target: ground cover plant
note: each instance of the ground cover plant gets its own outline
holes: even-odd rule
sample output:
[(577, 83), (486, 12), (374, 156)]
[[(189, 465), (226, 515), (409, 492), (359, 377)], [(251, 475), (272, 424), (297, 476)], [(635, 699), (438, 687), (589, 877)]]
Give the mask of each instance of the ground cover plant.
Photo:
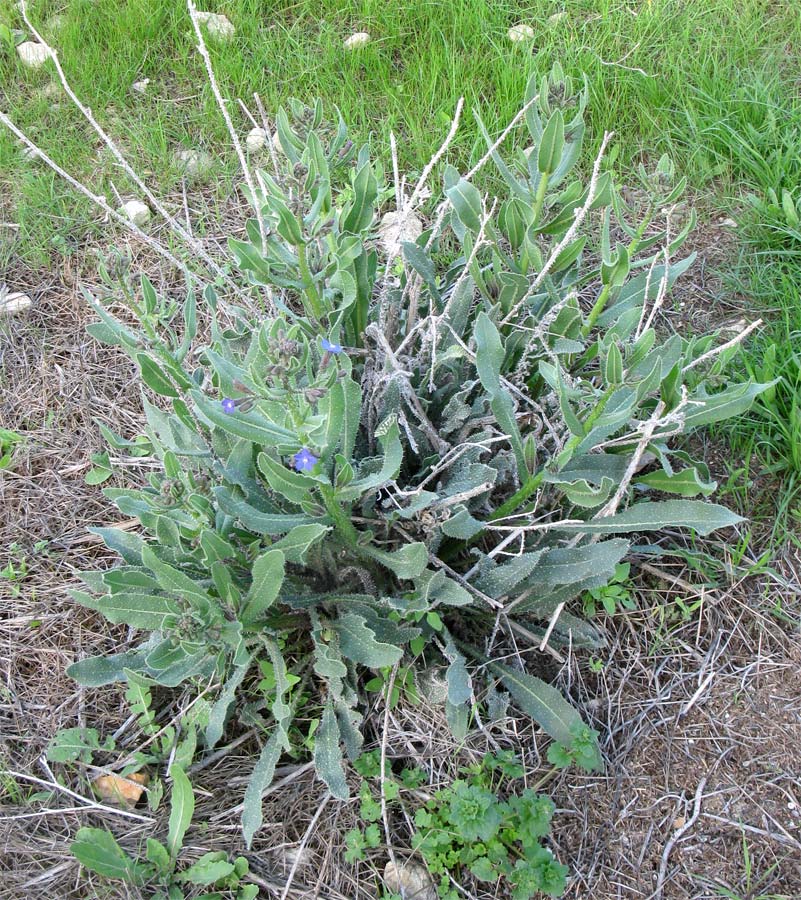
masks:
[[(371, 689), (387, 700), (387, 709), (414, 699), (423, 689), (420, 671), (433, 665), (447, 673), (444, 700), (450, 727), (458, 738), (485, 725), (494, 730), (495, 718), (507, 708), (498, 702), (497, 688), (507, 690), (523, 710), (535, 716), (556, 738), (548, 757), (560, 765), (592, 767), (600, 759), (595, 735), (545, 682), (551, 675), (548, 663), (528, 666), (540, 679), (522, 677), (517, 665), (492, 665), (494, 653), (505, 657), (519, 641), (551, 651), (591, 648), (591, 668), (604, 676), (603, 634), (597, 619), (601, 609), (610, 614), (633, 610), (624, 555), (638, 567), (670, 551), (680, 538), (676, 528), (644, 534), (625, 518), (611, 534), (581, 532), (580, 525), (620, 515), (619, 510), (663, 504), (662, 491), (671, 486), (686, 497), (706, 496), (715, 488), (709, 472), (680, 444), (686, 411), (706, 412), (709, 422), (722, 421), (724, 414), (742, 412), (755, 398), (758, 421), (775, 422), (781, 430), (792, 417), (769, 414), (774, 402), (785, 403), (787, 382), (771, 383), (786, 367), (769, 353), (752, 357), (747, 366), (751, 378), (765, 390), (731, 387), (726, 380), (744, 325), (721, 354), (714, 351), (729, 340), (729, 331), (714, 344), (707, 338), (680, 342), (679, 369), (686, 369), (686, 397), (678, 384), (672, 409), (669, 403), (656, 415), (663, 391), (652, 390), (619, 431), (601, 437), (601, 451), (585, 455), (620, 457), (617, 472), (596, 472), (597, 479), (579, 478), (573, 467), (581, 445), (597, 425), (607, 425), (602, 407), (619, 390), (642, 384), (628, 381), (641, 327), (658, 321), (682, 261), (681, 242), (690, 217), (682, 206), (663, 219), (660, 211), (679, 199), (676, 181), (666, 160), (643, 169), (631, 209), (622, 200), (604, 160), (595, 173), (591, 164), (602, 138), (597, 132), (572, 193), (563, 182), (551, 193), (557, 174), (542, 172), (537, 137), (520, 121), (498, 153), (524, 192), (521, 204), (543, 218), (530, 221), (523, 215), (523, 239), (518, 242), (520, 205), (492, 201), (515, 187), (492, 153), (485, 167), (464, 180), (483, 189), (473, 194), (456, 173), (474, 168), (469, 161), (458, 168), (436, 168), (444, 196), (436, 192), (431, 201), (412, 203), (416, 172), (404, 192), (390, 175), (391, 155), (372, 142), (371, 151), (385, 162), (365, 165), (368, 151), (342, 143), (343, 156), (332, 153), (337, 139), (335, 110), (292, 104), (274, 140), (277, 166), (270, 162), (261, 176), (251, 169), (254, 191), (266, 212), (269, 233), (262, 235), (257, 222), (239, 230), (229, 249), (240, 271), (225, 266), (225, 280), (204, 291), (207, 275), (198, 271), (191, 300), (141, 279), (125, 257), (112, 254), (104, 265), (104, 284), (93, 292), (101, 322), (91, 325), (93, 337), (128, 351), (149, 389), (147, 435), (104, 433), (112, 447), (94, 456), (89, 482), (114, 484), (107, 492), (125, 515), (139, 517), (156, 553), (145, 566), (143, 543), (125, 532), (99, 531), (113, 549), (129, 554), (122, 571), (84, 574), (88, 589), (76, 595), (90, 609), (106, 610), (112, 624), (132, 626), (125, 641), (134, 643), (132, 656), (98, 660), (72, 670), (93, 684), (122, 676), (127, 700), (145, 739), (153, 745), (123, 766), (113, 746), (97, 743), (86, 729), (66, 737), (78, 740), (80, 770), (88, 753), (93, 765), (109, 763), (125, 777), (148, 769), (160, 773), (147, 791), (151, 807), (158, 809), (166, 775), (173, 774), (171, 796), (175, 809), (187, 795), (179, 772), (228, 751), (223, 742), (250, 737), (247, 754), (239, 758), (247, 776), (261, 749), (251, 786), (241, 785), (247, 800), (243, 814), (246, 835), (258, 834), (261, 814), (257, 796), (271, 776), (272, 762), (283, 748), (284, 760), (312, 757), (319, 765), (326, 789), (335, 795), (355, 786), (338, 744), (355, 756), (361, 739), (352, 726), (371, 734), (372, 723), (358, 721), (367, 711)], [(561, 891), (559, 875), (573, 856), (557, 851), (558, 836), (545, 837), (541, 860), (555, 877), (532, 873), (528, 879), (509, 879), (501, 858), (492, 859), (476, 839), (441, 844), (435, 836), (465, 825), (463, 812), (453, 813), (462, 792), (469, 804), (484, 802), (497, 787), (479, 766), (467, 774), (469, 787), (447, 785), (420, 815), (417, 835), (410, 827), (401, 846), (417, 850), (433, 872), (443, 872), (442, 893), (454, 892), (453, 875), (469, 871), (479, 880), (489, 873), (485, 859), (519, 897), (536, 890)], [(137, 863), (133, 849), (119, 850), (108, 832), (78, 832), (74, 851), (86, 866), (109, 878), (125, 869), (124, 880), (161, 886), (175, 896), (186, 887), (194, 867), (152, 847)], [(527, 292), (520, 296), (508, 275), (526, 273), (525, 256), (532, 253), (530, 282), (571, 228), (559, 219), (559, 205), (565, 203), (570, 213), (582, 212), (596, 174), (595, 196), (571, 241), (586, 238), (565, 270), (559, 271), (556, 258), (544, 282), (549, 295), (531, 318), (504, 321), (518, 302), (529, 317)], [(363, 824), (354, 831), (349, 846), (354, 858), (382, 859), (392, 842), (382, 804), (399, 818), (408, 808), (394, 799), (392, 783), (384, 760), (379, 763), (377, 796), (360, 796)], [(572, 99), (556, 97), (549, 109), (535, 108), (543, 135), (557, 108), (561, 109), (563, 150), (573, 143), (581, 122), (572, 117), (585, 101), (580, 78)], [(448, 423), (445, 411), (455, 395), (469, 410), (456, 403), (457, 438), (467, 429), (476, 454), (451, 463), (436, 440)], [(195, 872), (201, 879), (215, 877), (221, 890), (240, 890), (236, 880), (247, 874), (243, 864), (225, 853), (213, 852)], [(546, 582), (547, 599), (534, 593), (515, 606), (516, 592), (530, 590), (544, 571), (566, 559), (582, 562), (597, 578)], [(365, 409), (348, 454), (347, 434), (336, 443), (337, 421), (347, 422), (347, 401), (337, 413), (335, 395), (352, 391), (354, 383), (361, 390), (359, 409)], [(736, 522), (719, 508), (708, 504), (711, 519), (692, 505), (680, 508), (691, 539), (695, 529)], [(120, 471), (113, 463), (121, 458), (126, 465), (140, 459), (157, 472), (135, 490), (121, 488)], [(627, 297), (627, 287), (645, 302), (632, 333), (607, 313)], [(407, 245), (388, 229), (377, 230), (381, 214), (403, 203), (411, 226)], [(265, 517), (296, 516), (287, 534), (262, 532), (264, 518), (242, 519), (243, 502)], [(146, 656), (165, 637), (174, 651), (172, 662), (187, 663), (188, 670), (151, 667)], [(349, 231), (341, 225), (361, 206), (358, 173), (367, 184), (365, 210), (373, 207), (370, 225)], [(331, 193), (319, 193), (319, 155), (310, 151), (311, 131), (317, 132), (328, 169)], [(264, 414), (276, 444), (264, 445), (265, 435), (230, 433)], [(463, 331), (455, 330), (452, 315), (460, 289), (471, 291)], [(475, 535), (451, 537), (445, 529), (455, 510), (470, 527), (483, 526)], [(502, 842), (512, 856), (520, 852), (515, 837), (522, 825), (510, 812)], [(703, 604), (676, 597), (676, 621), (690, 623)], [(283, 304), (281, 330), (259, 332), (258, 323), (273, 311), (269, 303)], [(481, 342), (497, 333), (502, 355), (495, 385), (496, 350), (488, 368)], [(21, 548), (10, 573), (17, 596), (29, 572)], [(255, 622), (249, 618), (248, 608), (260, 589), (270, 606)], [(230, 480), (236, 450), (251, 462), (244, 479)], [(474, 129), (484, 145), (469, 154), (472, 163), (483, 157), (497, 130), (485, 139), (479, 118)], [(509, 583), (510, 589), (494, 596), (482, 579), (495, 575)], [(501, 807), (524, 790), (510, 780), (497, 797)], [(24, 436), (10, 430), (9, 461), (24, 450)], [(50, 761), (64, 766), (64, 746), (57, 741), (49, 753)], [(459, 163), (461, 155), (458, 132), (445, 157)], [(301, 241), (284, 212), (282, 204), (300, 217)], [(409, 801), (415, 808), (424, 799), (409, 778)], [(723, 390), (722, 409), (715, 409), (705, 392)], [(774, 212), (787, 218), (788, 202), (777, 193)], [(540, 404), (535, 414), (521, 415), (526, 396)], [(675, 626), (666, 613), (666, 633), (658, 638), (669, 642)], [(420, 543), (425, 547), (426, 563), (419, 575), (408, 577), (421, 563)], [(376, 260), (367, 267), (367, 290), (357, 260)], [(585, 427), (581, 433), (571, 432), (570, 413)], [(666, 336), (661, 331), (646, 355), (658, 350)], [(343, 236), (359, 238), (343, 255)], [(205, 445), (178, 443), (193, 433)], [(762, 442), (769, 452), (778, 452), (779, 440)], [(504, 425), (514, 420), (521, 435), (517, 448), (513, 429)], [(189, 577), (178, 592), (175, 571)], [(95, 845), (105, 851), (105, 863), (91, 852)], [(390, 469), (387, 459), (396, 460), (401, 449), (399, 470)], [(520, 361), (532, 357), (530, 371), (522, 372)], [(623, 548), (624, 539), (636, 535), (636, 546)], [(137, 648), (143, 630), (156, 632)], [(381, 319), (381, 296), (391, 297)], [(168, 845), (176, 844), (171, 816)], [(364, 488), (364, 479), (380, 478), (374, 487)], [(537, 429), (537, 413), (544, 432), (527, 441)], [(698, 565), (699, 556), (691, 549), (686, 557)], [(362, 496), (347, 494), (354, 486), (363, 488)], [(300, 408), (287, 399), (301, 393)], [(291, 441), (276, 429), (294, 430)], [(480, 474), (496, 481), (470, 482)], [(517, 495), (520, 506), (503, 509)], [(622, 356), (619, 377), (614, 347)], [(575, 534), (555, 531), (565, 523)], [(141, 618), (143, 601), (152, 618)], [(750, 426), (738, 432), (749, 442)], [(264, 237), (272, 255), (264, 260)], [(313, 203), (319, 203), (317, 223), (312, 213)], [(301, 271), (304, 252), (309, 280)], [(168, 707), (173, 726), (164, 727)], [(638, 273), (648, 276), (634, 289)], [(557, 226), (550, 235), (546, 227), (556, 219)], [(667, 523), (633, 523), (644, 528)], [(562, 82), (564, 73), (557, 71), (553, 81)], [(136, 611), (125, 604), (133, 595)], [(180, 418), (168, 420), (170, 407)], [(482, 311), (495, 330), (485, 327)], [(520, 336), (520, 325), (533, 331)], [(608, 327), (613, 340), (602, 340)], [(541, 86), (539, 77), (528, 96)], [(240, 503), (232, 513), (231, 498)], [(681, 472), (669, 467), (678, 460)], [(538, 262), (532, 248), (543, 253)], [(777, 867), (766, 868), (766, 879)], [(519, 139), (517, 152), (509, 149)]]
[[(72, 592), (76, 601), (149, 636), (131, 651), (75, 662), (69, 674), (90, 688), (127, 680), (138, 712), (148, 711), (151, 686), (217, 685), (202, 728), (203, 744), (211, 751), (235, 719), (255, 725), (264, 739), (245, 794), (242, 824), (247, 845), (262, 824), (261, 798), (283, 753), (293, 752), (297, 709), (312, 703), (320, 710), (310, 728), (316, 772), (335, 798), (350, 796), (341, 754), (359, 757), (363, 669), (391, 669), (393, 681), (405, 653), (447, 665), (447, 716), (455, 736), (463, 736), (480, 706), (467, 661), (477, 661), (554, 740), (553, 762), (593, 769), (602, 763), (594, 734), (546, 681), (493, 659), (498, 625), (511, 632), (539, 618), (542, 650), (551, 642), (598, 647), (603, 637), (564, 608), (573, 598), (609, 583), (633, 545), (622, 537), (679, 527), (705, 534), (739, 520), (724, 508), (706, 501), (651, 499), (652, 495), (706, 496), (715, 489), (702, 465), (669, 444), (672, 437), (744, 412), (770, 384), (728, 382), (725, 362), (747, 331), (722, 344), (710, 336), (659, 338), (653, 323), (671, 285), (693, 259), (673, 260), (695, 221), (672, 221), (683, 188), (666, 159), (638, 173), (645, 211), (629, 208), (609, 173), (601, 170), (607, 134), (587, 180), (571, 177), (582, 148), (587, 92), (555, 66), (550, 75), (529, 81), (524, 107), (497, 141), (485, 134), (486, 156), (465, 176), (449, 165), (425, 229), (416, 214), (429, 174), (456, 132), (460, 107), (448, 138), (407, 198), (395, 169), (393, 218), (377, 221), (379, 200), (389, 190), (367, 147), (353, 144), (343, 120), (327, 123), (322, 105), (279, 108), (276, 133), (264, 122), (274, 167), (252, 171), (226, 115), (197, 18), (192, 18), (201, 51), (242, 165), (246, 194), (254, 210), (245, 241), (228, 241), (243, 280), (214, 264), (199, 305), (191, 276), (183, 305), (159, 296), (146, 277), (137, 283), (118, 254), (103, 265), (106, 297), (88, 298), (101, 320), (89, 330), (100, 341), (127, 350), (158, 403), (144, 397), (150, 453), (164, 466), (143, 489), (108, 488), (107, 496), (156, 540), (110, 528), (97, 532), (126, 565), (81, 576), (91, 590)], [(563, 871), (540, 846), (523, 867), (508, 871), (518, 897), (561, 892)], [(506, 188), (501, 197), (482, 196), (470, 178), (490, 160)], [(509, 130), (523, 122), (532, 144), (512, 160), (498, 152)], [(452, 802), (476, 814), (488, 793), (456, 783)], [(186, 735), (169, 751), (194, 756), (199, 726), (179, 723)], [(113, 447), (142, 450), (142, 443), (109, 434)], [(195, 240), (166, 215), (175, 233), (194, 251)], [(257, 667), (268, 676), (254, 687), (250, 673)], [(638, 549), (659, 556), (658, 543)]]

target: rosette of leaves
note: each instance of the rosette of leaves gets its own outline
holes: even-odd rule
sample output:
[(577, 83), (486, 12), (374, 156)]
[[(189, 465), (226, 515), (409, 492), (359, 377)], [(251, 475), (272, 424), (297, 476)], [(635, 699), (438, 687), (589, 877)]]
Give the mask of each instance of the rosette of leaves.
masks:
[[(75, 599), (142, 634), (133, 650), (76, 663), (70, 672), (84, 684), (99, 685), (134, 675), (168, 687), (199, 685), (217, 690), (204, 747), (216, 746), (236, 718), (257, 725), (264, 738), (245, 801), (244, 826), (249, 840), (261, 822), (260, 797), (281, 755), (298, 742), (292, 723), (299, 702), (317, 704), (314, 756), (320, 776), (336, 797), (348, 795), (342, 756), (359, 754), (360, 688), (365, 670), (387, 669), (416, 654), (440, 656), (447, 669), (449, 719), (463, 731), (478, 691), (468, 671), (471, 658), (553, 737), (588, 768), (601, 764), (595, 737), (556, 688), (534, 675), (484, 657), (493, 623), (556, 644), (597, 647), (604, 637), (569, 605), (582, 593), (608, 583), (625, 557), (660, 550), (647, 536), (667, 528), (707, 534), (739, 518), (706, 498), (715, 488), (704, 467), (675, 445), (676, 437), (746, 410), (765, 385), (729, 380), (719, 336), (683, 336), (655, 326), (666, 292), (694, 259), (678, 255), (694, 219), (676, 224), (671, 213), (684, 187), (665, 160), (640, 179), (638, 209), (628, 207), (600, 155), (587, 178), (579, 174), (587, 96), (557, 69), (529, 86), (523, 118), (532, 148), (505, 155), (487, 133), (488, 152), (507, 194), (492, 200), (451, 166), (444, 166), (441, 195), (432, 199), (428, 227), (394, 259), (381, 258), (376, 237), (384, 187), (380, 166), (348, 140), (346, 126), (326, 127), (320, 106), (278, 112), (279, 171), (256, 173), (246, 240), (228, 241), (241, 278), (235, 295), (206, 283), (199, 304), (193, 284), (182, 301), (160, 297), (146, 278), (133, 285), (124, 271), (106, 275), (126, 313), (90, 298), (101, 320), (89, 329), (100, 340), (124, 347), (140, 366), (151, 453), (163, 464), (141, 488), (104, 490), (124, 515), (139, 519), (142, 533), (96, 529), (124, 564), (84, 577), (90, 589)], [(257, 663), (267, 662), (274, 674), (269, 691), (259, 691)], [(133, 446), (124, 437), (109, 435), (117, 447)]]

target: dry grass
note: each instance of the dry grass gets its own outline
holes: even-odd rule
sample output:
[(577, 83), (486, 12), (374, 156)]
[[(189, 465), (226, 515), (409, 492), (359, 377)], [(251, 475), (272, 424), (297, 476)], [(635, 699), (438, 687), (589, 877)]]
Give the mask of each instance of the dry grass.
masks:
[[(786, 613), (798, 622), (801, 561), (788, 552), (773, 574), (737, 581), (721, 592), (692, 586), (684, 569), (639, 572), (639, 610), (608, 621), (609, 643), (601, 673), (590, 672), (585, 655), (569, 653), (558, 679), (602, 734), (608, 771), (601, 776), (562, 775), (549, 786), (558, 805), (553, 842), (556, 854), (573, 869), (570, 900), (703, 900), (723, 886), (753, 900), (761, 894), (792, 898), (801, 897), (801, 657), (797, 630), (781, 625), (767, 612), (780, 598)], [(112, 562), (85, 528), (118, 520), (120, 515), (83, 479), (101, 442), (95, 418), (129, 437), (141, 427), (140, 406), (129, 359), (84, 337), (87, 309), (78, 290), (79, 281), (93, 281), (91, 254), (85, 251), (84, 272), (66, 269), (56, 276), (19, 271), (7, 281), (32, 292), (35, 302), (28, 316), (3, 321), (0, 342), (5, 383), (0, 404), (0, 425), (27, 433), (11, 469), (0, 473), (0, 548), (16, 543), (26, 557), (27, 575), (16, 583), (0, 579), (0, 755), (6, 767), (26, 777), (0, 780), (0, 899), (139, 896), (82, 874), (67, 848), (80, 824), (107, 825), (131, 849), (147, 835), (166, 831), (166, 812), (136, 811), (145, 821), (97, 808), (85, 772), (48, 766), (42, 759), (46, 743), (59, 728), (86, 725), (119, 737), (120, 746), (132, 750), (138, 740), (119, 690), (81, 690), (63, 674), (67, 664), (81, 656), (119, 648), (130, 636), (72, 604), (65, 593), (79, 571)], [(309, 829), (325, 793), (309, 767), (301, 761), (283, 768), (265, 800), (265, 824), (248, 855), (264, 896), (281, 896), (294, 869), (287, 897), (374, 898), (388, 851), (380, 849), (356, 867), (344, 864), (342, 834), (357, 823), (357, 803), (327, 803), (313, 830)], [(413, 761), (428, 772), (430, 789), (449, 782), (462, 765), (498, 745), (519, 751), (531, 781), (545, 773), (544, 737), (514, 717), (472, 733), (462, 747), (455, 747), (439, 708), (425, 705), (392, 710), (384, 736), (384, 709), (373, 709), (367, 719), (374, 746), (385, 738), (390, 759)], [(198, 824), (187, 836), (189, 858), (211, 849), (241, 852), (238, 811), (254, 746), (247, 740), (194, 774)], [(395, 855), (407, 855), (411, 810), (421, 797), (406, 793), (390, 815)], [(133, 246), (134, 268), (146, 268), (162, 291), (181, 289)], [(48, 797), (29, 799), (42, 785), (29, 779), (61, 783), (79, 797), (54, 787)], [(747, 842), (754, 870), (752, 885), (744, 885), (743, 838)], [(501, 895), (460, 884), (462, 895), (486, 900)], [(706, 288), (706, 269), (700, 264), (689, 277)], [(134, 481), (145, 474), (147, 459), (127, 470)], [(197, 197), (192, 213), (207, 217), (208, 202)], [(679, 601), (699, 608), (682, 619)], [(171, 697), (164, 714), (175, 710), (181, 698)]]

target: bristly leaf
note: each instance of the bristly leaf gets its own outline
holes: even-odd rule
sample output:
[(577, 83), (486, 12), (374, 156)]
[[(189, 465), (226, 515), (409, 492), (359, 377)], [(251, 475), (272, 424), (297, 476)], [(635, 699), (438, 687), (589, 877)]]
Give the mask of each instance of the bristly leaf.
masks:
[(251, 624), (259, 620), (272, 605), (278, 596), (283, 582), (285, 559), (282, 550), (272, 549), (261, 554), (253, 563), (252, 574), (252, 583), (244, 607), (241, 611), (240, 618), (241, 622), (246, 625)]
[(195, 804), (194, 795), (190, 782), (184, 771), (176, 762), (170, 767), (170, 775), (172, 782), (171, 808), (168, 831), (167, 846), (172, 859), (176, 859), (183, 844), (183, 839), (193, 817)]
[(352, 613), (339, 616), (337, 620), (331, 623), (340, 636), (340, 645), (343, 655), (355, 662), (373, 668), (381, 668), (390, 666), (399, 661), (402, 655), (401, 648), (387, 643), (383, 643), (377, 640), (373, 631), (368, 627), (363, 617)]
[(243, 834), (246, 846), (250, 848), (254, 836), (263, 823), (262, 794), (272, 782), (276, 766), (282, 753), (284, 738), (277, 727), (262, 749), (252, 773), (246, 789), (243, 806), (242, 821)]
[(343, 756), (340, 747), (340, 730), (333, 707), (330, 700), (325, 707), (320, 725), (315, 733), (314, 754), (314, 760), (317, 773), (320, 778), (327, 786), (335, 798), (346, 801), (350, 795), (343, 767)]
[(69, 849), (82, 866), (105, 877), (121, 880), (134, 884), (142, 884), (149, 875), (152, 870), (139, 863), (126, 854), (111, 834), (105, 829), (82, 827), (77, 832), (75, 841)]

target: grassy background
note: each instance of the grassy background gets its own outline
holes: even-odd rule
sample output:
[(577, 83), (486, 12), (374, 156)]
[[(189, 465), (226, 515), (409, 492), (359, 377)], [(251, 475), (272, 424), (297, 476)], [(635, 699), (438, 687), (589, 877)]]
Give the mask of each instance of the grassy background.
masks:
[[(591, 150), (605, 129), (617, 132), (612, 157), (624, 181), (629, 167), (667, 151), (689, 177), (698, 201), (709, 215), (734, 215), (740, 224), (741, 253), (725, 271), (729, 286), (747, 299), (748, 313), (763, 309), (772, 323), (745, 355), (744, 363), (757, 375), (781, 376), (783, 380), (750, 417), (726, 432), (738, 459), (733, 495), (749, 513), (762, 501), (747, 490), (751, 473), (767, 470), (782, 483), (773, 537), (788, 537), (801, 488), (801, 368), (794, 346), (801, 334), (801, 231), (768, 193), (785, 191), (801, 206), (801, 102), (797, 72), (801, 45), (801, 6), (794, 0), (562, 0), (397, 0), (208, 1), (204, 8), (227, 14), (238, 30), (232, 43), (211, 48), (219, 80), (229, 96), (247, 99), (257, 90), (270, 110), (289, 96), (335, 103), (358, 136), (375, 135), (374, 152), (385, 155), (389, 130), (397, 136), (403, 169), (418, 171), (445, 133), (459, 96), (465, 96), (467, 111), (450, 160), (465, 164), (484, 149), (469, 109), (476, 107), (491, 130), (499, 130), (515, 113), (530, 73), (547, 71), (557, 59), (573, 75), (587, 74), (591, 95), (588, 117)], [(171, 166), (171, 154), (179, 146), (202, 146), (219, 159), (221, 170), (235, 171), (225, 132), (198, 57), (182, 0), (41, 0), (31, 3), (31, 16), (59, 49), (62, 63), (76, 90), (154, 184), (169, 192), (181, 177)], [(0, 133), (0, 221), (19, 227), (0, 226), (0, 274), (12, 259), (37, 268), (80, 249), (80, 234), (97, 227), (98, 215), (40, 164), (24, 161), (14, 140)], [(8, 46), (0, 54), (0, 94), (4, 110), (62, 165), (106, 192), (127, 186), (76, 110), (49, 89), (51, 69), (25, 70)], [(511, 44), (505, 33), (516, 22), (530, 23), (536, 33), (532, 43)], [(374, 40), (358, 52), (344, 52), (341, 41), (356, 30), (369, 30)], [(13, 28), (25, 27), (12, 0), (0, 0), (0, 21)], [(131, 93), (132, 82), (151, 78), (146, 96)], [(233, 103), (230, 112), (243, 132), (250, 126)], [(768, 503), (755, 511), (772, 517), (777, 506)], [(52, 27), (54, 14), (64, 17), (60, 28)]]

